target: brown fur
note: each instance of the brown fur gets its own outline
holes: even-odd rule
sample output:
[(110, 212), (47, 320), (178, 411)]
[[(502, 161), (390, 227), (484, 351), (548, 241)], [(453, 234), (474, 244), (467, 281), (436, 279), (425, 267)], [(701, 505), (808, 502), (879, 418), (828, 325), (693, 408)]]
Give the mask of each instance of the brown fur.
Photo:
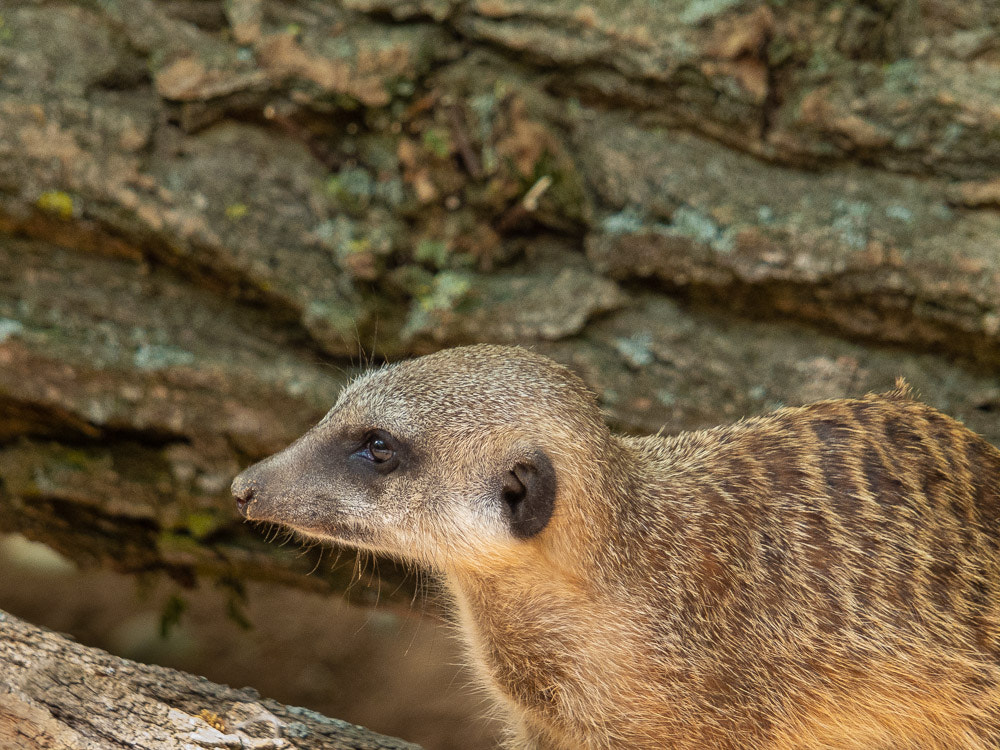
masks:
[[(816, 403), (727, 426), (668, 438), (614, 436), (605, 428), (592, 395), (569, 370), (523, 349), (480, 346), (447, 351), (368, 374), (349, 386), (324, 421), (290, 448), (240, 475), (233, 487), (249, 518), (280, 522), (307, 534), (422, 562), (439, 571), (452, 592), (475, 668), (512, 717), (512, 748), (649, 748), (743, 750), (982, 750), (1000, 747), (1000, 451), (945, 415), (913, 399), (903, 385), (891, 393)], [(551, 517), (538, 534), (518, 539), (505, 528), (494, 479), (539, 450), (552, 461), (557, 486)], [(406, 464), (367, 483), (331, 470), (330, 447), (375, 426), (406, 437)]]

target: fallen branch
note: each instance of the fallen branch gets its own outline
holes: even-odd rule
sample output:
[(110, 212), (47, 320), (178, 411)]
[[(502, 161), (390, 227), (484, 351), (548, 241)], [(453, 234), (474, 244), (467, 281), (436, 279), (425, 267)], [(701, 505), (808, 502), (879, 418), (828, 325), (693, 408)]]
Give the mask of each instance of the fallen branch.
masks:
[(132, 662), (70, 640), (58, 634), (36, 627), (0, 611), (0, 748), (63, 750), (200, 750), (204, 748), (239, 748), (259, 750), (349, 750), (413, 750), (419, 747), (314, 712), (260, 697), (252, 688), (235, 689), (168, 668)]

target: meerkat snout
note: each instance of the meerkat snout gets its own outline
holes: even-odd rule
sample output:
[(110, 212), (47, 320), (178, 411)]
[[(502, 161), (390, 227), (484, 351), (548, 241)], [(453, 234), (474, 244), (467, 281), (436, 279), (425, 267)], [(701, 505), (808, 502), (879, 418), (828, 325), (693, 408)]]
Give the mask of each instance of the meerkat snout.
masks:
[(246, 507), (252, 502), (253, 496), (253, 484), (245, 474), (241, 474), (235, 478), (231, 486), (231, 492), (235, 500), (239, 512), (245, 515)]
[(366, 373), (348, 386), (323, 420), (287, 449), (246, 470), (232, 484), (238, 508), (247, 519), (283, 524), (305, 535), (412, 560), (438, 572), (451, 595), (475, 671), (510, 717), (514, 748), (521, 750), (661, 750), (996, 750), (1000, 745), (1000, 450), (899, 387), (890, 393), (820, 402), (709, 430), (668, 437), (627, 437), (608, 431), (592, 392), (568, 369), (521, 348), (478, 346), (449, 350)]

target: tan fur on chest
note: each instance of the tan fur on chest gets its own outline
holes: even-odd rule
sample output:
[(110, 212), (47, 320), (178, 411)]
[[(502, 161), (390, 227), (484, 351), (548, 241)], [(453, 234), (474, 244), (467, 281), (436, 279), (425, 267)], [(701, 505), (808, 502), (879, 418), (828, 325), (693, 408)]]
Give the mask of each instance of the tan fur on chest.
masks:
[[(589, 748), (588, 739), (610, 733), (624, 738), (637, 713), (627, 710), (634, 677), (621, 667), (632, 663), (643, 648), (636, 635), (621, 624), (628, 621), (630, 613), (621, 611), (616, 603), (594, 604), (593, 593), (554, 577), (523, 572), (519, 576), (510, 570), (496, 579), (478, 577), (473, 585), (467, 580), (455, 587), (461, 629), (479, 678), (520, 725), (525, 736), (536, 737), (541, 748)], [(607, 713), (609, 703), (617, 703), (622, 709), (621, 721)]]

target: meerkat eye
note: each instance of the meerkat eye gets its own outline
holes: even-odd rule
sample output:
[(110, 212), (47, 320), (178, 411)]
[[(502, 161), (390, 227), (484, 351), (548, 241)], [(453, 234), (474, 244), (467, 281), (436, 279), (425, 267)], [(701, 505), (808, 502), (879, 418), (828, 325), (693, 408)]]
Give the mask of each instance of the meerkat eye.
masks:
[(384, 430), (372, 430), (357, 443), (356, 442), (351, 457), (363, 461), (360, 465), (365, 466), (383, 475), (391, 473), (399, 466), (406, 453), (405, 446)]
[(396, 442), (392, 436), (381, 430), (370, 432), (355, 454), (374, 464), (380, 472), (385, 473), (392, 470), (398, 462), (398, 455)]
[(377, 435), (370, 437), (366, 446), (368, 452), (376, 463), (382, 463), (389, 460), (394, 456), (394, 452), (385, 439)]

